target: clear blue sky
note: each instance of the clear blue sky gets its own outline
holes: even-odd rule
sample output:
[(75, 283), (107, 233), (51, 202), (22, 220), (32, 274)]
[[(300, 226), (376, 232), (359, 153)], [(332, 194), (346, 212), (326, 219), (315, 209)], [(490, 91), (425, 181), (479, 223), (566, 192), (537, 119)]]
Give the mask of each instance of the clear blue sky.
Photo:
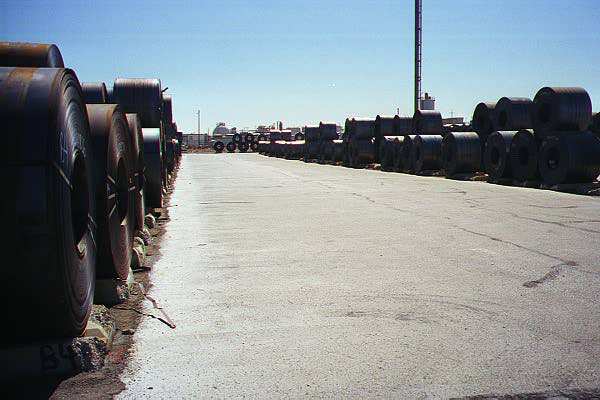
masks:
[[(414, 5), (412, 0), (380, 1), (299, 1), (293, 0), (199, 1), (10, 1), (0, 0), (0, 40), (50, 42), (58, 44), (69, 67), (75, 69), (81, 81), (113, 81), (115, 77), (159, 77), (174, 97), (174, 117), (186, 134), (196, 129), (196, 110), (201, 108), (203, 132), (220, 120), (231, 126), (246, 127), (282, 120), (288, 126), (331, 120), (341, 122), (349, 115), (371, 116), (394, 113), (397, 106), (404, 115), (412, 115)], [(533, 97), (537, 89), (546, 85), (576, 85), (585, 87), (590, 93), (596, 110), (600, 110), (600, 0), (424, 0), (424, 88), (437, 98), (437, 107), (446, 117), (451, 114), (470, 116), (476, 103), (482, 100), (495, 100), (504, 95)]]

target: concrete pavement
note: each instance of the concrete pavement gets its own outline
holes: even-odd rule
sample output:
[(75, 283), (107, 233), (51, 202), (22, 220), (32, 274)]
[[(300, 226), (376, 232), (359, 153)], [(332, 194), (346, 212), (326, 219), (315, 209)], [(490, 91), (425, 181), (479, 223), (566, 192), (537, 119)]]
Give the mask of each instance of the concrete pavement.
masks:
[(122, 378), (127, 386), (121, 398), (338, 397), (442, 398), (483, 394), (498, 395), (600, 388), (600, 199), (555, 192), (313, 164), (271, 158), (253, 154), (184, 154), (170, 208), (170, 221), (161, 247), (162, 257), (153, 268), (151, 293), (178, 326), (174, 331), (154, 319), (145, 319), (136, 334), (132, 359)]

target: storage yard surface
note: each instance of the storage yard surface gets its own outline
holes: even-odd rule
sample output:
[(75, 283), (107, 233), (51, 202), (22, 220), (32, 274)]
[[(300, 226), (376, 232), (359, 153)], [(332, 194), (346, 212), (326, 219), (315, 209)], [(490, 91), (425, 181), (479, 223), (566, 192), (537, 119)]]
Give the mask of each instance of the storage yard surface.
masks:
[(122, 378), (127, 386), (122, 398), (147, 396), (165, 398), (219, 397), (435, 397), (571, 392), (583, 389), (600, 397), (600, 256), (600, 198), (548, 191), (305, 163), (249, 154), (184, 154), (169, 212), (171, 219), (161, 246), (162, 258), (154, 265), (151, 294), (178, 326), (173, 330), (155, 319), (144, 319), (136, 334), (132, 358)]

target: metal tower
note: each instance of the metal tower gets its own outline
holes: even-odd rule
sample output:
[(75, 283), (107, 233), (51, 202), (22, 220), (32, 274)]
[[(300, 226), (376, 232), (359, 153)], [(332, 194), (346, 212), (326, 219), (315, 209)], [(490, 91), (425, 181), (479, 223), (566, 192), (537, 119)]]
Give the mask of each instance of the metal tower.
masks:
[(422, 0), (415, 0), (415, 71), (414, 94), (414, 110), (416, 111), (420, 109), (421, 87), (422, 61)]

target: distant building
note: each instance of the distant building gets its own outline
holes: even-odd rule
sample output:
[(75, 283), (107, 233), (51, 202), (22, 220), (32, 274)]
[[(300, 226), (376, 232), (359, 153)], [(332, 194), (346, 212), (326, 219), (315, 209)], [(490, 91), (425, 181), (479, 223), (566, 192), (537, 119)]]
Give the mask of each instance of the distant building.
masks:
[(430, 96), (427, 92), (426, 92), (422, 98), (420, 100), (420, 109), (423, 110), (435, 110), (435, 98)]
[(464, 117), (453, 117), (451, 118), (443, 118), (442, 121), (444, 125), (459, 125), (464, 124)]
[(210, 136), (207, 134), (183, 134), (182, 139), (182, 145), (189, 147), (195, 147), (206, 146), (210, 144)]

